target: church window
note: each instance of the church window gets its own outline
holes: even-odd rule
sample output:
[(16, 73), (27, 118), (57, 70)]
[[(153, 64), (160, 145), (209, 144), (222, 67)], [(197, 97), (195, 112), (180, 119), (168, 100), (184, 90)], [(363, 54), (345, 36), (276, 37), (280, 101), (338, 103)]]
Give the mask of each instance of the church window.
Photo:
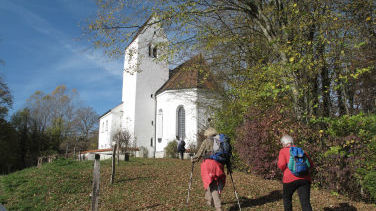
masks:
[(164, 110), (160, 109), (159, 108), (157, 117), (156, 121), (156, 125), (157, 131), (158, 142), (161, 143), (163, 135), (163, 111)]
[(152, 57), (152, 46), (150, 43), (148, 46), (148, 51), (149, 57)]
[(183, 106), (179, 106), (177, 110), (177, 127), (176, 135), (180, 138), (178, 139), (184, 140), (185, 138), (185, 110)]
[(152, 148), (153, 144), (153, 138), (151, 138), (150, 141), (150, 145)]
[(154, 47), (153, 50), (153, 57), (156, 58), (157, 58), (157, 47)]
[(151, 121), (151, 125), (154, 125), (154, 121)]
[(151, 98), (153, 98), (153, 94), (151, 94)]

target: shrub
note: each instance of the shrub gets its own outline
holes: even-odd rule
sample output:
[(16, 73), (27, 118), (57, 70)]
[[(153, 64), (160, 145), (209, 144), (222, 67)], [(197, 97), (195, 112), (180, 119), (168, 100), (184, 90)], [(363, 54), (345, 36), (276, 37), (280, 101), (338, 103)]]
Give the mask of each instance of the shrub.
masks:
[[(358, 151), (360, 150), (359, 146), (354, 145), (346, 147), (342, 147), (345, 143), (351, 140), (358, 140), (358, 138), (353, 136), (337, 138), (330, 137), (326, 138), (326, 144), (315, 148), (321, 150), (316, 152), (314, 159), (315, 169), (314, 179), (318, 185), (322, 187), (327, 189), (334, 190), (339, 193), (346, 194), (355, 198), (360, 198), (361, 188), (358, 177), (356, 171), (360, 166), (358, 161), (360, 159)], [(349, 152), (350, 147), (353, 153), (351, 156)]]
[[(376, 166), (376, 115), (369, 115), (360, 114), (352, 116), (345, 116), (334, 118), (323, 118), (311, 120), (311, 126), (315, 127), (320, 124), (320, 137), (317, 145), (310, 148), (316, 149), (316, 155), (315, 159), (316, 169), (314, 177), (316, 182), (321, 186), (338, 192), (347, 194), (353, 198), (360, 199), (358, 198), (369, 199), (372, 192), (369, 188), (373, 185), (367, 186), (366, 178)], [(362, 189), (368, 190), (364, 193)]]
[(166, 157), (173, 158), (177, 158), (177, 152), (178, 154), (177, 147), (178, 144), (176, 140), (172, 140), (174, 141), (169, 142), (165, 148), (164, 147)]
[(365, 176), (363, 185), (365, 188), (370, 194), (373, 199), (376, 199), (376, 171), (374, 170), (372, 171), (371, 171)]
[(239, 158), (245, 162), (253, 172), (267, 179), (280, 178), (282, 174), (280, 170), (277, 167), (278, 156), (281, 146), (279, 141), (281, 136), (284, 134), (289, 134), (301, 143), (308, 142), (303, 137), (307, 134), (299, 134), (302, 132), (310, 131), (303, 125), (291, 118), (293, 116), (281, 106), (276, 107), (265, 110), (254, 109), (250, 110), (246, 116), (243, 124), (237, 129), (238, 135), (235, 144), (235, 149), (239, 154)]
[(142, 146), (140, 147), (139, 148), (141, 157), (146, 158), (148, 157), (148, 153), (149, 153), (147, 148)]

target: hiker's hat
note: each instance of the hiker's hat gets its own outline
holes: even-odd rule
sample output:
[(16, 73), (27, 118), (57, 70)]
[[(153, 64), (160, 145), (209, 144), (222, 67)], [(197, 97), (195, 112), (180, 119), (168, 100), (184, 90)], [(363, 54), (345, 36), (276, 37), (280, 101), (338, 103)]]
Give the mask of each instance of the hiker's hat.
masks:
[(204, 132), (204, 136), (207, 137), (209, 137), (217, 135), (217, 132), (214, 128), (210, 127)]

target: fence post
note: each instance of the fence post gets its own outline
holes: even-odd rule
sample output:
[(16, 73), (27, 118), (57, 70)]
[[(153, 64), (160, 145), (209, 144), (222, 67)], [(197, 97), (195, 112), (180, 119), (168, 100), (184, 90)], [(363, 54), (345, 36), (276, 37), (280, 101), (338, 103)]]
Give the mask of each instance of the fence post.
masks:
[(98, 211), (98, 206), (100, 187), (100, 156), (99, 154), (95, 154), (94, 168), (93, 173), (93, 182), (92, 199), (91, 210), (94, 211)]
[(115, 160), (117, 144), (114, 144), (113, 148), (112, 161), (112, 171), (110, 183), (112, 184), (114, 183), (115, 171)]

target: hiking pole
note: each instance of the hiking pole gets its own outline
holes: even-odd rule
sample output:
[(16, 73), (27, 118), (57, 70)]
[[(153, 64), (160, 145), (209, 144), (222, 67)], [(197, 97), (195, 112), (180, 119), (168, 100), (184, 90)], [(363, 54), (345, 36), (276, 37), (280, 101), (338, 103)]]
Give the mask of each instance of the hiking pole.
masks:
[(192, 167), (190, 177), (189, 185), (188, 189), (187, 204), (189, 204), (190, 189), (191, 188), (193, 173), (194, 167), (194, 163), (192, 163)]
[(233, 187), (234, 191), (237, 201), (239, 209), (241, 211), (241, 208), (240, 203), (236, 189), (234, 183), (232, 175), (232, 172), (230, 168), (230, 171), (229, 171)]

